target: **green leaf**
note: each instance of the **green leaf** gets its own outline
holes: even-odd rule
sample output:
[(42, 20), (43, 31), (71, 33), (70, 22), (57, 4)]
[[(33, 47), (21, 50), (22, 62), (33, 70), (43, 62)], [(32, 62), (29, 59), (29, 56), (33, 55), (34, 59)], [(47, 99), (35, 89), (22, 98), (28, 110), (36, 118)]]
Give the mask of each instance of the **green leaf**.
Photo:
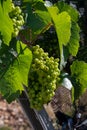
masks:
[(68, 42), (70, 38), (71, 34), (71, 19), (68, 13), (66, 12), (65, 11), (59, 14), (58, 12), (59, 12), (58, 8), (55, 6), (51, 6), (53, 7), (48, 7), (48, 10), (51, 16), (55, 26), (58, 38), (60, 46), (61, 45), (67, 45)]
[(31, 3), (35, 3), (40, 1), (43, 2), (43, 0), (32, 0), (34, 1), (30, 0), (22, 0), (21, 6), (23, 10), (23, 11), (28, 9), (28, 5)]
[(56, 31), (59, 43), (60, 53), (60, 67), (61, 71), (64, 65), (65, 67), (65, 60), (66, 58), (64, 56), (65, 53), (63, 49), (64, 47), (62, 46), (66, 46), (68, 43), (70, 39), (71, 33), (71, 18), (68, 13), (64, 11), (65, 12), (59, 13), (59, 10), (57, 6), (50, 6), (52, 7), (47, 7), (53, 21)]
[(40, 0), (35, 1), (35, 0), (34, 1), (29, 3), (27, 7), (27, 11), (28, 15), (27, 20), (27, 26), (31, 31), (30, 37), (32, 34), (32, 38), (30, 38), (31, 40), (34, 36), (35, 37), (39, 34), (47, 30), (51, 25), (51, 19), (49, 14), (45, 6), (44, 7), (44, 3)]
[(63, 12), (59, 14), (57, 18), (57, 22), (55, 26), (56, 26), (56, 30), (58, 35), (59, 44), (66, 45), (67, 45), (68, 42), (70, 38), (71, 34), (71, 19), (67, 12)]
[[(12, 101), (14, 97), (15, 98), (17, 98), (16, 96), (20, 94), (22, 91), (23, 89), (24, 91), (23, 85), (28, 86), (28, 75), (32, 59), (32, 54), (30, 50), (23, 43), (19, 42), (16, 43), (19, 44), (21, 46), (20, 53), (17, 54), (17, 58), (16, 56), (14, 57), (13, 58), (12, 62), (10, 62), (8, 66), (6, 68), (3, 74), (0, 79), (0, 91), (2, 94), (8, 101)], [(9, 98), (12, 97), (13, 94), (14, 96), (12, 99), (12, 100)], [(17, 48), (18, 50), (19, 52), (19, 48)], [(17, 47), (19, 47), (18, 45)], [(10, 54), (10, 51), (9, 52)]]
[(60, 12), (66, 11), (70, 16), (73, 22), (77, 22), (79, 17), (79, 12), (74, 8), (66, 3), (62, 1), (63, 2), (58, 2), (57, 5), (59, 9), (59, 13)]
[(10, 0), (5, 0), (7, 1), (3, 1), (3, 5), (0, 0), (0, 31), (3, 38), (4, 43), (8, 45), (9, 45), (10, 40), (11, 42), (12, 33), (14, 30), (13, 29), (13, 25), (12, 21), (9, 16), (9, 13), (11, 9), (11, 1)]
[(76, 62), (75, 60), (71, 66), (71, 74), (73, 81), (74, 88), (75, 92), (74, 90), (74, 95), (75, 99), (78, 99), (79, 97), (80, 96), (86, 91), (87, 87), (87, 63), (83, 62), (85, 61), (80, 61), (76, 60)]
[(61, 12), (65, 11), (70, 15), (72, 23), (71, 24), (71, 36), (69, 42), (69, 44), (67, 46), (68, 51), (71, 55), (76, 56), (77, 52), (78, 52), (79, 44), (80, 37), (79, 34), (80, 30), (77, 22), (79, 17), (79, 12), (74, 8), (66, 3), (62, 1), (63, 2), (58, 2), (57, 5), (59, 9), (59, 12)]
[(28, 86), (28, 75), (31, 63), (32, 59), (32, 55), (30, 50), (28, 50), (30, 49), (26, 47), (26, 44), (25, 46), (22, 42), (21, 44), (23, 51), (23, 55), (22, 53), (20, 54), (19, 55), (16, 61), (15, 60), (15, 65), (18, 70), (19, 70), (20, 76), (22, 80), (22, 84), (25, 84), (23, 85)]
[(63, 46), (62, 49), (62, 53), (60, 54), (62, 54), (61, 58), (60, 67), (61, 69), (64, 68), (67, 62), (67, 60), (70, 55), (75, 56), (76, 56), (79, 48), (79, 44), (80, 36), (79, 34), (80, 30), (78, 24), (74, 22), (72, 22), (71, 31), (71, 36), (68, 44), (66, 45), (68, 46)]
[(21, 6), (23, 10), (24, 11), (25, 11), (28, 4), (29, 4), (29, 0), (22, 0)]
[(67, 47), (68, 47), (69, 51), (69, 53), (73, 55), (74, 56), (76, 56), (77, 52), (78, 52), (79, 46), (80, 34), (79, 36), (80, 29), (77, 23), (73, 22), (72, 21), (71, 34), (71, 35), (69, 43)]
[(51, 16), (54, 23), (58, 38), (60, 46), (61, 45), (67, 45), (68, 41), (69, 42), (71, 34), (71, 19), (68, 13), (66, 12), (65, 11), (59, 14), (59, 11), (57, 7), (55, 6), (51, 6), (53, 7), (48, 7), (48, 10)]

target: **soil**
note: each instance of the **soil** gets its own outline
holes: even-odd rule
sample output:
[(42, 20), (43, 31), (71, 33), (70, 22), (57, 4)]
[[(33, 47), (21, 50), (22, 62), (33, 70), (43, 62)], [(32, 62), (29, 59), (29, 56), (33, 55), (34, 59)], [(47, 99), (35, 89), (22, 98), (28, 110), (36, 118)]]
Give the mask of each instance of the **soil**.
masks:
[(20, 105), (17, 101), (13, 101), (13, 102), (9, 104), (6, 102), (7, 101), (3, 99), (2, 96), (0, 96), (0, 130), (10, 130), (7, 128), (5, 128), (1, 129), (1, 127), (7, 127), (7, 125), (10, 129), (11, 128), (11, 130), (31, 130), (29, 124), (29, 123), (26, 116), (25, 115)]

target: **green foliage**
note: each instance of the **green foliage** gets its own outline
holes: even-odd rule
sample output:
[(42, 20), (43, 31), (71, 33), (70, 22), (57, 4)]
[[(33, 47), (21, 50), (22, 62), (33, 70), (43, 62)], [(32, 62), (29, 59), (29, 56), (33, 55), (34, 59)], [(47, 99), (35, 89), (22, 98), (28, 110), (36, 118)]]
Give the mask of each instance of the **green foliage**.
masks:
[[(12, 47), (8, 52), (9, 53), (4, 52), (4, 57), (2, 57), (2, 61), (0, 65), (0, 72), (1, 70), (0, 77), (0, 91), (5, 98), (9, 101), (11, 101), (16, 98), (17, 98), (17, 95), (21, 93), (23, 89), (23, 85), (28, 86), (28, 75), (30, 66), (32, 59), (32, 54), (31, 52), (23, 43), (17, 42), (17, 47), (15, 51)], [(16, 51), (17, 49), (18, 51), (18, 52)], [(5, 59), (6, 61), (3, 60)], [(4, 67), (4, 72), (3, 70)], [(12, 96), (13, 98), (10, 97)], [(11, 54), (12, 52), (12, 56)]]
[[(65, 12), (67, 13), (67, 17), (65, 16), (66, 17), (62, 16), (65, 18), (61, 18), (61, 16), (60, 19), (59, 24), (57, 21), (59, 20), (55, 20), (58, 18), (55, 18), (54, 21), (56, 21), (57, 25), (56, 24), (56, 29), (57, 33), (59, 42), (60, 50), (60, 69), (62, 70), (63, 68), (66, 64), (68, 58), (70, 54), (74, 56), (76, 56), (77, 53), (79, 48), (79, 39), (80, 41), (79, 35), (79, 31), (80, 31), (77, 21), (78, 23), (79, 14), (77, 10), (64, 2), (57, 2), (59, 3), (55, 4), (56, 8), (58, 8), (58, 12), (57, 14), (61, 15), (60, 14)], [(58, 34), (59, 32), (60, 34), (59, 36)], [(52, 10), (51, 13), (52, 15)], [(68, 19), (67, 21), (66, 18)], [(60, 26), (61, 24), (61, 28)], [(66, 29), (67, 27), (67, 31)], [(54, 18), (54, 15), (53, 16)]]
[(27, 6), (28, 5), (30, 0), (22, 0), (22, 5), (21, 5), (23, 10), (26, 10)]
[[(70, 28), (71, 30), (71, 19), (67, 12), (63, 12), (59, 14), (57, 18), (56, 28), (58, 36), (59, 44), (63, 45), (67, 45), (68, 42), (70, 38), (71, 33)], [(66, 19), (65, 21), (63, 20)]]
[[(31, 34), (33, 39), (34, 38), (39, 34), (45, 31), (46, 31), (46, 29), (50, 27), (51, 25), (51, 19), (49, 13), (48, 14), (47, 10), (42, 1), (38, 0), (39, 1), (32, 1), (28, 4), (27, 9), (28, 16), (27, 19), (27, 25), (29, 29), (30, 31), (31, 29), (31, 33), (30, 36)], [(47, 25), (47, 28), (46, 27)]]
[(60, 52), (60, 68), (62, 71), (63, 67), (64, 65), (65, 67), (65, 60), (64, 53), (65, 53), (63, 49), (63, 47), (67, 45), (70, 39), (71, 33), (71, 18), (69, 14), (65, 11), (64, 11), (60, 13), (59, 14), (59, 10), (57, 6), (55, 5), (56, 6), (48, 7), (47, 7), (50, 14), (52, 18), (56, 31), (58, 39)]
[(59, 9), (59, 13), (60, 12), (66, 11), (70, 16), (73, 22), (77, 22), (79, 18), (79, 12), (74, 8), (66, 3), (62, 2), (58, 2), (57, 5)]
[(79, 42), (80, 38), (79, 34), (80, 30), (77, 22), (78, 22), (79, 17), (79, 13), (76, 9), (69, 5), (63, 2), (58, 2), (57, 5), (59, 9), (59, 12), (61, 12), (65, 11), (70, 15), (72, 23), (71, 21), (71, 36), (69, 41), (67, 47), (69, 54), (74, 55), (72, 56), (76, 56), (77, 53), (79, 48)]
[[(68, 43), (70, 38), (71, 33), (70, 29), (71, 31), (71, 19), (67, 12), (65, 12), (65, 11), (59, 14), (58, 12), (59, 12), (57, 7), (53, 6), (55, 7), (48, 7), (48, 10), (51, 16), (55, 26), (58, 37), (59, 43), (60, 46), (64, 45), (68, 45), (66, 44)], [(64, 20), (65, 19), (67, 20)]]
[(76, 55), (78, 51), (79, 46), (79, 42), (80, 38), (79, 33), (80, 30), (77, 21), (78, 23), (79, 13), (75, 8), (74, 8), (63, 2), (60, 2), (57, 4), (60, 12), (66, 11), (70, 16), (71, 18), (72, 23), (71, 24), (71, 38), (70, 36), (69, 44), (67, 46), (68, 49), (70, 54), (74, 56), (76, 56)]
[(13, 28), (13, 24), (12, 21), (9, 16), (9, 12), (11, 11), (11, 4), (10, 0), (5, 0), (7, 1), (3, 1), (3, 5), (0, 0), (0, 30), (3, 40), (6, 45), (9, 45), (10, 40), (11, 41), (13, 30), (14, 32)]
[(79, 34), (80, 30), (78, 24), (74, 22), (72, 22), (71, 33), (70, 41), (69, 42), (67, 47), (69, 51), (70, 54), (72, 54), (72, 56), (76, 56), (79, 48), (79, 44), (80, 38)]
[(71, 66), (71, 75), (73, 80), (74, 90), (74, 95), (75, 99), (78, 99), (79, 97), (80, 96), (84, 93), (87, 87), (87, 63), (83, 62), (85, 61), (80, 61), (76, 60), (76, 62), (75, 60)]

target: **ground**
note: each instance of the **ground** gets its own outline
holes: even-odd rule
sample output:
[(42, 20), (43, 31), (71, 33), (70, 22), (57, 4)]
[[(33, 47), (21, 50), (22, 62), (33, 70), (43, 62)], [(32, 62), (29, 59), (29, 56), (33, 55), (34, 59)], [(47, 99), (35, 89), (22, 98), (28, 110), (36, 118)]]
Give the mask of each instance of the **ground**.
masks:
[(9, 126), (9, 127), (13, 129), (11, 130), (30, 130), (29, 122), (28, 122), (27, 118), (24, 113), (19, 103), (20, 102), (15, 101), (10, 104), (7, 103), (6, 100), (2, 99), (1, 95), (0, 97), (0, 127), (5, 126)]

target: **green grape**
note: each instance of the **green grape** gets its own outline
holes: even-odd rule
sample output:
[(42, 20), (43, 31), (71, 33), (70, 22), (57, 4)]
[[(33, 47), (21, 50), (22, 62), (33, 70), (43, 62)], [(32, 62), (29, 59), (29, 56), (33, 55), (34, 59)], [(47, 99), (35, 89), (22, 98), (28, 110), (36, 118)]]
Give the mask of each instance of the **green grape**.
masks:
[(14, 37), (16, 37), (18, 34), (20, 30), (24, 23), (24, 21), (22, 11), (20, 7), (19, 6), (15, 6), (12, 2), (11, 8), (12, 8), (10, 13), (9, 14), (10, 18), (11, 18), (13, 23), (14, 31), (12, 35)]
[(42, 108), (43, 104), (48, 103), (50, 101), (54, 94), (54, 92), (56, 88), (57, 84), (59, 80), (59, 76), (60, 72), (58, 68), (58, 62), (59, 62), (58, 58), (56, 59), (53, 58), (55, 57), (50, 57), (49, 58), (48, 53), (44, 52), (44, 50), (38, 45), (32, 47), (33, 59), (29, 75), (29, 87), (27, 89), (30, 101), (30, 106), (35, 109), (40, 110)]
[(14, 18), (12, 19), (13, 23), (16, 23), (16, 19)]
[(18, 14), (21, 14), (22, 12), (19, 6), (16, 6), (15, 9)]

